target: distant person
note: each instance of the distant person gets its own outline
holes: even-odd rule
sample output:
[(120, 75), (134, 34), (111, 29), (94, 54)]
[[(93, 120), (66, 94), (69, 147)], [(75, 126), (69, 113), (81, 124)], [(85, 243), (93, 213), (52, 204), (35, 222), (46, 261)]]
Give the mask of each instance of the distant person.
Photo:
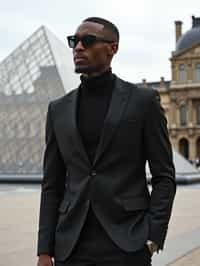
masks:
[[(77, 265), (82, 266), (91, 265), (118, 266), (116, 265), (147, 266), (151, 265), (151, 257), (154, 252), (163, 249), (176, 188), (175, 177), (175, 171), (172, 158), (172, 151), (168, 135), (167, 124), (157, 91), (139, 87), (121, 79), (112, 73), (111, 66), (112, 57), (118, 52), (119, 36), (118, 28), (112, 23), (102, 18), (92, 17), (84, 20), (73, 35), (68, 37), (68, 44), (73, 50), (73, 55), (76, 73), (82, 73), (80, 86), (63, 97), (50, 103), (48, 109), (46, 129), (46, 149), (44, 159), (44, 175), (42, 185), (40, 213), (38, 247), (38, 266), (51, 266), (54, 257), (55, 266), (64, 266)], [(152, 193), (149, 192), (145, 172), (145, 164), (148, 159), (152, 176)]]
[(198, 158), (196, 158), (195, 163), (196, 167), (198, 168), (200, 165), (200, 159)]

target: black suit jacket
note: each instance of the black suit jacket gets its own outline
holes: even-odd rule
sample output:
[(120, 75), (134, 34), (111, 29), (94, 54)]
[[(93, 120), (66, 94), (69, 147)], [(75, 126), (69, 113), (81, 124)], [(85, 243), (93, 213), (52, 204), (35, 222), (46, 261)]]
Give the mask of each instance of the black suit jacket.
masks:
[[(142, 248), (147, 239), (154, 240), (162, 250), (167, 230), (176, 188), (175, 179), (175, 171), (172, 159), (172, 153), (168, 135), (167, 124), (163, 109), (160, 104), (158, 91), (139, 88), (116, 77), (115, 85), (108, 112), (106, 117), (93, 163), (90, 163), (77, 129), (76, 116), (76, 110), (78, 90), (74, 90), (63, 97), (50, 103), (47, 116), (46, 133), (46, 147), (44, 159), (44, 175), (42, 185), (40, 212), (38, 247), (38, 254), (48, 254), (59, 260), (64, 260), (68, 257), (78, 238), (86, 218), (89, 206), (91, 205), (98, 219), (112, 240), (121, 248), (126, 251), (135, 251)], [(145, 171), (146, 160), (148, 160), (152, 176), (152, 193), (150, 194), (148, 189)]]

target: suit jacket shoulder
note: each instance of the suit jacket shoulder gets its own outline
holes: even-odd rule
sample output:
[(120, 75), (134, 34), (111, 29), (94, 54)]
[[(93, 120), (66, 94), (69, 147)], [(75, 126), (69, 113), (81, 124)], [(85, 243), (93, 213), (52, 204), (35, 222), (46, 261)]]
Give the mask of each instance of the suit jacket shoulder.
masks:
[(76, 88), (72, 90), (66, 94), (54, 100), (50, 101), (49, 105), (50, 105), (53, 110), (56, 108), (57, 110), (57, 107), (65, 105), (68, 101), (72, 101), (71, 100), (76, 93), (77, 93), (78, 89), (79, 88)]
[(154, 89), (151, 88), (139, 87), (135, 84), (124, 80), (116, 76), (116, 81), (122, 89), (122, 90), (126, 90), (129, 89), (130, 91), (130, 98), (135, 101), (134, 102), (138, 103), (138, 106), (142, 106), (144, 107), (143, 110), (147, 109), (149, 105), (151, 105), (152, 102), (157, 101), (158, 101), (160, 105), (160, 96), (158, 91)]

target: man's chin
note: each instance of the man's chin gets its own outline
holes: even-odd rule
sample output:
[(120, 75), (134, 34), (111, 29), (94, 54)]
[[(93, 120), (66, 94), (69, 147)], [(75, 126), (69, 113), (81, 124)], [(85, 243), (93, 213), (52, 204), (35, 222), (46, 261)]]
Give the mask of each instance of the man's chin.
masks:
[(80, 74), (89, 74), (93, 72), (93, 68), (84, 66), (75, 66), (75, 73)]

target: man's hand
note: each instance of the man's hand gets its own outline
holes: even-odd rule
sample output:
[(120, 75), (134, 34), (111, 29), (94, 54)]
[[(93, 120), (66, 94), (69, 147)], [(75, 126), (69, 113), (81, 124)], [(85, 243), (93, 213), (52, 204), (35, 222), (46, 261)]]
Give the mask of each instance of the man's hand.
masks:
[(37, 266), (53, 266), (53, 262), (50, 256), (48, 255), (40, 255), (39, 257)]
[(149, 250), (152, 255), (154, 254), (154, 252), (158, 251), (158, 245), (155, 243), (149, 240), (148, 240), (146, 244)]

